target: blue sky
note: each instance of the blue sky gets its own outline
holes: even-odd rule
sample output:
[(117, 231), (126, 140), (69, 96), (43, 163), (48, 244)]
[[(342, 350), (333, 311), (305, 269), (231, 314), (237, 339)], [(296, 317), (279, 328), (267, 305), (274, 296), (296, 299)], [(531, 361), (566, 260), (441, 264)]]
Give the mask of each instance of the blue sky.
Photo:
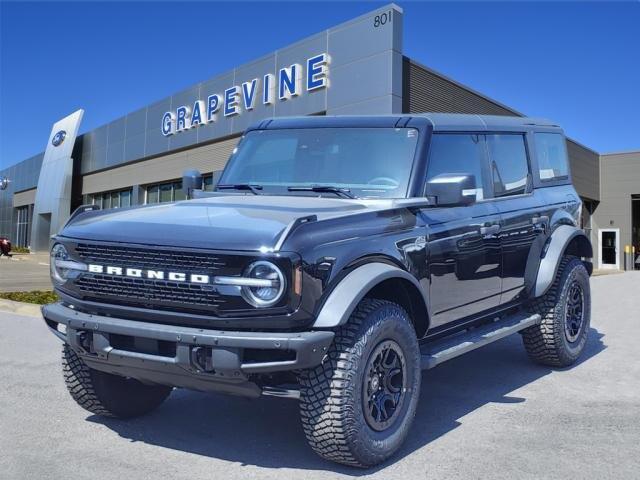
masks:
[[(86, 109), (81, 131), (86, 131), (182, 89), (321, 30), (383, 5), (388, 2), (279, 3), (273, 2), (247, 3), (181, 2), (47, 3), (0, 2), (0, 169), (42, 151), (53, 122), (79, 108)], [(613, 3), (551, 2), (447, 3), (398, 1), (405, 11), (405, 54), (527, 115), (548, 117), (560, 123), (571, 137), (601, 152), (640, 149), (640, 2)]]

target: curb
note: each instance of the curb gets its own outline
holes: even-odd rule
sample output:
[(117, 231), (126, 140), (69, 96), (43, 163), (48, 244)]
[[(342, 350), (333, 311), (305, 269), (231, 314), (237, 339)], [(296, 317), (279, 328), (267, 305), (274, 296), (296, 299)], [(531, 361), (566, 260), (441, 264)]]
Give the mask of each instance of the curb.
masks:
[(40, 305), (33, 304), (13, 301), (4, 299), (0, 299), (0, 312), (7, 312), (16, 314), (21, 315), (35, 317), (40, 317), (41, 315)]

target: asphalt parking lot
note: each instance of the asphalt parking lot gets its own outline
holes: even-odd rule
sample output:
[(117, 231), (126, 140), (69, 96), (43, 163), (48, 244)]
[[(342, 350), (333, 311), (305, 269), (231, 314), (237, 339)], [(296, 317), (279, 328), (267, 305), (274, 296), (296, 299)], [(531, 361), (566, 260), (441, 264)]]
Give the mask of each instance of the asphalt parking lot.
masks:
[(6, 292), (36, 290), (51, 290), (52, 288), (49, 276), (49, 254), (15, 255), (11, 258), (5, 257), (0, 257), (0, 292)]
[(0, 369), (3, 386), (0, 396), (0, 477), (8, 479), (45, 478), (114, 479), (296, 478), (315, 479), (367, 476), (386, 479), (553, 478), (632, 479), (640, 476), (640, 297), (640, 272), (593, 277), (593, 316), (590, 340), (581, 362), (569, 369), (555, 371), (529, 363), (517, 335), (444, 364), (424, 374), (422, 394), (413, 431), (401, 451), (383, 466), (366, 472), (339, 466), (321, 460), (306, 446), (294, 401), (273, 399), (248, 400), (176, 390), (156, 412), (134, 421), (106, 420), (89, 414), (72, 402), (65, 389), (60, 371), (59, 342), (48, 332), (40, 319), (0, 312)]

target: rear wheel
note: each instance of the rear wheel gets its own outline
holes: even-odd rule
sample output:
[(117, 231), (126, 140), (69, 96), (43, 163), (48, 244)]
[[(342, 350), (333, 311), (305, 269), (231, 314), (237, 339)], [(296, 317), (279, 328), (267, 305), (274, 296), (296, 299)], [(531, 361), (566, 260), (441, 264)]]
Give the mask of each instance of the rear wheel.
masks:
[(300, 409), (304, 432), (311, 447), (322, 457), (336, 462), (359, 467), (373, 466), (390, 457), (400, 446), (406, 437), (415, 415), (421, 383), (420, 354), (415, 331), (406, 312), (398, 305), (388, 301), (364, 299), (357, 307), (347, 324), (337, 330), (334, 342), (325, 360), (320, 366), (302, 372)]
[(158, 407), (171, 393), (173, 388), (161, 385), (146, 385), (136, 380), (106, 373), (88, 367), (84, 362), (66, 343), (62, 352), (62, 360), (63, 372), (67, 389), (76, 403), (93, 414), (109, 417), (122, 418), (130, 418), (146, 414)]
[(530, 304), (530, 310), (541, 315), (542, 319), (541, 323), (523, 331), (522, 335), (525, 348), (529, 356), (538, 363), (556, 367), (565, 367), (571, 365), (578, 359), (586, 344), (590, 325), (591, 302), (589, 280), (589, 276), (583, 264), (578, 258), (568, 256), (563, 258), (557, 272), (554, 282), (547, 293)]

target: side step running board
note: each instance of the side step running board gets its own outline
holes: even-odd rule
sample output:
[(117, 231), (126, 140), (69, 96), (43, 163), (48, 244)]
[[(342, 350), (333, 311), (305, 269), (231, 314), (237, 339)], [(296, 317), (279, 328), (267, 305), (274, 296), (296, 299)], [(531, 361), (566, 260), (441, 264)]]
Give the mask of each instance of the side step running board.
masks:
[(446, 361), (496, 341), (534, 325), (540, 323), (541, 318), (539, 314), (518, 313), (478, 327), (426, 344), (421, 347), (421, 369), (430, 369)]

